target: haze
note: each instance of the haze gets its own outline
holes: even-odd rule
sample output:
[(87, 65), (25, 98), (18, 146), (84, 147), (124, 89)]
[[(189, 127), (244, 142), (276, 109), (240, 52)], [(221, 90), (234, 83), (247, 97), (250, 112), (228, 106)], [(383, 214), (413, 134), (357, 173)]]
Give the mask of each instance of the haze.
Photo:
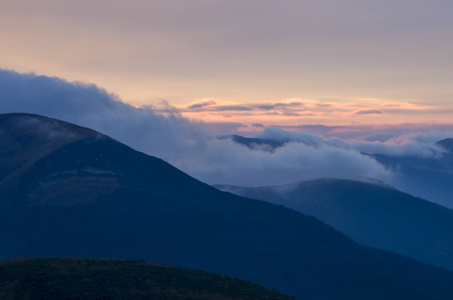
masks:
[[(372, 177), (391, 184), (397, 170), (387, 168), (365, 154), (441, 158), (444, 152), (435, 142), (453, 136), (452, 115), (453, 111), (451, 79), (453, 44), (451, 40), (453, 26), (451, 1), (274, 1), (217, 1), (213, 0), (175, 1), (1, 1), (0, 6), (0, 113), (27, 112), (57, 118), (95, 129), (148, 154), (160, 157), (200, 180), (211, 184), (272, 185), (322, 177), (334, 177), (356, 179)], [(230, 134), (295, 141), (275, 151), (253, 150), (219, 137)]]
[(252, 124), (287, 126), (310, 124), (350, 125), (357, 124), (443, 123), (450, 122), (452, 89), (450, 80), (453, 68), (451, 37), (453, 33), (452, 1), (425, 1), (404, 0), (394, 1), (333, 1), (283, 1), (257, 0), (235, 1), (198, 0), (146, 1), (54, 1), (7, 0), (0, 3), (0, 68), (28, 72), (96, 84), (119, 96), (124, 102), (136, 106), (150, 105), (165, 111), (164, 101), (175, 107), (186, 117), (214, 123), (231, 123), (247, 125), (241, 130), (254, 131)]

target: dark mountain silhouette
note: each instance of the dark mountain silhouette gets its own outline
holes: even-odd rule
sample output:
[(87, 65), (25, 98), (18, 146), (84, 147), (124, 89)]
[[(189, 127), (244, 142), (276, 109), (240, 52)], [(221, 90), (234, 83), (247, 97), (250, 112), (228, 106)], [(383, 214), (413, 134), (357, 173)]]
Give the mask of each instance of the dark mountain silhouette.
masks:
[(0, 260), (0, 299), (114, 299), (193, 300), (197, 299), (214, 300), (251, 299), (274, 299), (289, 300), (289, 297), (242, 280), (235, 279), (217, 274), (211, 274), (196, 270), (191, 270), (148, 263), (140, 261), (93, 258), (32, 258), (22, 259)]
[(344, 233), (361, 244), (399, 253), (418, 260), (446, 268), (453, 269), (453, 211), (444, 207), (385, 186), (356, 181), (337, 179), (320, 179), (279, 186), (261, 187), (244, 187), (225, 185), (216, 185), (220, 190), (228, 191), (241, 196), (268, 201), (272, 203), (279, 204), (316, 217)]
[(72, 257), (99, 257), (137, 259), (225, 274), (250, 281), (304, 299), (451, 299), (453, 295), (453, 273), (394, 254), (360, 246), (332, 228), (313, 218), (283, 207), (222, 192), (194, 179), (161, 160), (136, 151), (108, 137), (87, 129), (35, 115), (17, 114), (0, 115), (0, 168), (3, 172), (0, 181), (0, 258), (57, 256)]

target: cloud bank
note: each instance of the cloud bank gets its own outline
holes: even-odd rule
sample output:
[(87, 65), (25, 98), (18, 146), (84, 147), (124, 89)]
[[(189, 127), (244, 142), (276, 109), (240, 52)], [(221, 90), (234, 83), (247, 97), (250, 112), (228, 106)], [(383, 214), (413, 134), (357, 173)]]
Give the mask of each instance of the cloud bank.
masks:
[(436, 141), (451, 137), (452, 131), (448, 132), (412, 133), (408, 134), (384, 133), (380, 134), (378, 133), (358, 139), (349, 140), (347, 141), (337, 138), (324, 138), (318, 135), (306, 133), (298, 133), (286, 131), (279, 128), (266, 128), (256, 137), (266, 140), (271, 140), (286, 143), (300, 143), (314, 147), (332, 147), (355, 151), (365, 154), (382, 154), (392, 156), (408, 156), (426, 158), (441, 158), (445, 151), (442, 147), (436, 145)]
[[(233, 122), (245, 124), (251, 132), (255, 124), (261, 124), (267, 127), (280, 127), (290, 124), (306, 123), (330, 125), (332, 126), (349, 122), (356, 124), (388, 124), (417, 123), (429, 121), (438, 125), (439, 121), (449, 120), (452, 110), (451, 104), (425, 104), (416, 99), (400, 101), (389, 99), (365, 98), (336, 100), (293, 98), (272, 102), (249, 102), (245, 101), (237, 102), (209, 98), (193, 102), (188, 105), (176, 107), (182, 116), (199, 120)], [(166, 112), (165, 108), (155, 107), (156, 111)]]
[[(218, 126), (217, 132), (222, 125), (197, 122), (186, 119), (169, 106), (163, 114), (158, 113), (150, 107), (134, 107), (123, 102), (116, 96), (92, 84), (69, 82), (59, 78), (16, 73), (12, 71), (0, 70), (0, 113), (22, 112), (39, 114), (63, 120), (94, 129), (149, 155), (160, 157), (194, 177), (209, 184), (220, 183), (243, 185), (263, 185), (280, 184), (321, 177), (356, 178), (372, 177), (388, 182), (393, 173), (362, 152), (386, 153), (394, 155), (408, 154), (422, 156), (432, 156), (441, 155), (441, 150), (432, 145), (429, 134), (415, 135), (387, 134), (379, 137), (350, 141), (334, 138), (327, 138), (311, 133), (295, 133), (276, 128), (266, 128), (261, 124), (255, 124), (257, 129), (262, 130), (256, 137), (288, 141), (288, 143), (272, 152), (252, 149), (228, 139), (219, 139), (211, 134), (209, 130), (211, 126)], [(209, 107), (215, 103), (209, 101), (192, 105), (192, 109)], [(236, 128), (241, 125), (231, 123), (222, 128)], [(440, 132), (435, 139), (447, 135)]]

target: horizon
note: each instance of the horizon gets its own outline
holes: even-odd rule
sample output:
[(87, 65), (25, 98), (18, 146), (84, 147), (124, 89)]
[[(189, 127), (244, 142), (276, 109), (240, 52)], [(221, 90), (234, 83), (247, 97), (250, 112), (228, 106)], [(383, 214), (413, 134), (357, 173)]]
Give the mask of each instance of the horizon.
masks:
[[(405, 0), (374, 3), (352, 0), (341, 3), (331, 0), (314, 3), (263, 1), (181, 1), (98, 1), (94, 3), (84, 0), (70, 3), (51, 0), (38, 3), (28, 0), (2, 2), (0, 6), (0, 32), (5, 42), (0, 51), (0, 113), (16, 112), (35, 113), (94, 129), (142, 152), (161, 158), (197, 179), (210, 184), (272, 185), (325, 177), (356, 178), (374, 178), (391, 185), (402, 178), (397, 166), (385, 165), (369, 155), (420, 159), (441, 159), (446, 152), (436, 142), (453, 136), (453, 89), (448, 79), (453, 68), (451, 35), (453, 31), (453, 21), (448, 13), (453, 3), (441, 0), (428, 3)], [(228, 134), (291, 141), (274, 151), (264, 148), (250, 149), (231, 140), (217, 138)]]
[[(380, 154), (392, 157), (407, 157), (440, 160), (446, 152), (436, 142), (453, 136), (453, 124), (427, 123), (374, 125), (364, 124), (337, 126), (310, 124), (291, 126), (265, 126), (261, 124), (254, 124), (255, 131), (240, 131), (247, 126), (240, 123), (211, 123), (188, 119), (177, 110), (168, 105), (164, 112), (150, 106), (136, 107), (125, 102), (118, 96), (95, 85), (69, 81), (60, 78), (21, 73), (0, 69), (0, 94), (5, 101), (0, 101), (0, 113), (32, 113), (58, 119), (93, 129), (109, 136), (137, 150), (164, 160), (192, 176), (208, 184), (265, 185), (283, 184), (317, 178), (330, 177), (349, 179), (374, 178), (391, 185), (401, 178), (396, 167), (385, 166), (370, 156)], [(275, 151), (265, 147), (248, 148), (230, 139), (218, 139), (225, 134), (234, 134), (286, 142)]]
[(344, 128), (371, 126), (377, 128), (413, 126), (418, 127), (451, 124), (453, 90), (449, 81), (453, 64), (450, 55), (453, 51), (453, 44), (448, 42), (453, 30), (453, 22), (448, 13), (453, 4), (445, 0), (427, 3), (410, 1), (367, 3), (352, 0), (341, 3), (331, 0), (313, 3), (262, 1), (166, 1), (108, 1), (67, 3), (51, 0), (40, 3), (25, 0), (3, 2), (0, 11), (0, 31), (5, 43), (0, 52), (0, 68), (25, 73), (32, 73), (100, 86), (133, 107), (152, 107), (156, 112), (165, 113), (170, 109), (189, 119), (211, 123), (216, 127), (220, 123), (227, 132), (228, 126), (236, 128), (236, 132), (252, 133), (266, 127), (280, 127), (292, 131), (304, 131), (303, 126), (310, 125), (340, 126)]

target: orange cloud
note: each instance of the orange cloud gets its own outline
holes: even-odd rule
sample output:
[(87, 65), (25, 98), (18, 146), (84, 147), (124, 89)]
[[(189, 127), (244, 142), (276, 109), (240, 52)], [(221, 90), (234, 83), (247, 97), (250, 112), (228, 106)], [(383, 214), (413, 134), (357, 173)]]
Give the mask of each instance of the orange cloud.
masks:
[(244, 124), (243, 130), (253, 130), (253, 124), (260, 124), (264, 126), (296, 126), (306, 124), (326, 124), (332, 126), (340, 125), (342, 126), (354, 124), (388, 124), (417, 123), (431, 121), (450, 123), (450, 117), (453, 112), (453, 107), (440, 107), (432, 105), (413, 103), (408, 101), (400, 102), (390, 99), (375, 99), (369, 98), (346, 101), (324, 101), (313, 99), (292, 98), (281, 101), (269, 102), (237, 102), (214, 99), (202, 99), (183, 106), (176, 107), (175, 110), (185, 117), (210, 123), (230, 122)]

